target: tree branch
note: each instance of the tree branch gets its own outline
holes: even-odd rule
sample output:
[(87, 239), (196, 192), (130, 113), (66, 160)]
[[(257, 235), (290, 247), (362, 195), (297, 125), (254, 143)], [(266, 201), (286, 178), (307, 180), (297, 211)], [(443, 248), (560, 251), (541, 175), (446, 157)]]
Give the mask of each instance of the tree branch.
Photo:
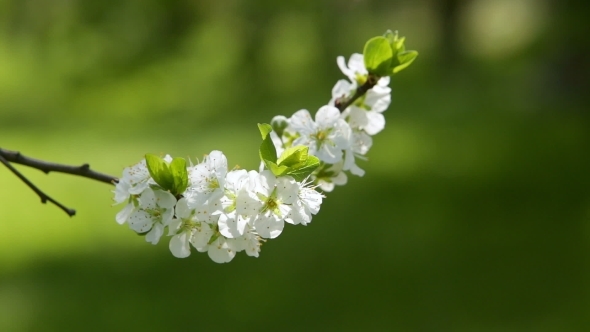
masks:
[(0, 154), (0, 162), (2, 163), (10, 170), (28, 186), (41, 198), (41, 201), (44, 205), (48, 201), (54, 204), (67, 213), (70, 217), (75, 215), (76, 211), (74, 209), (70, 209), (65, 206), (52, 198), (46, 194), (38, 188), (30, 181), (16, 169), (10, 164), (6, 158), (4, 158), (3, 154)]
[(57, 172), (80, 176), (106, 183), (115, 184), (118, 182), (118, 178), (91, 170), (89, 164), (84, 164), (80, 166), (73, 166), (54, 163), (28, 157), (23, 155), (19, 152), (0, 148), (0, 156), (7, 161), (27, 166), (38, 169), (47, 174), (50, 172)]
[(337, 99), (335, 102), (335, 107), (339, 109), (341, 113), (348, 107), (354, 103), (358, 98), (362, 97), (365, 93), (376, 85), (379, 79), (379, 77), (372, 75), (368, 75), (365, 83), (357, 88), (354, 95), (347, 99), (345, 98)]
[(48, 162), (24, 156), (19, 152), (0, 148), (0, 161), (40, 197), (42, 203), (50, 202), (57, 206), (71, 217), (75, 215), (76, 211), (65, 206), (46, 194), (38, 188), (15, 168), (9, 163), (11, 162), (27, 166), (38, 169), (47, 174), (50, 172), (57, 172), (80, 176), (106, 183), (115, 184), (118, 182), (118, 178), (109, 175), (96, 172), (90, 169), (89, 164), (84, 164), (80, 166), (72, 166)]

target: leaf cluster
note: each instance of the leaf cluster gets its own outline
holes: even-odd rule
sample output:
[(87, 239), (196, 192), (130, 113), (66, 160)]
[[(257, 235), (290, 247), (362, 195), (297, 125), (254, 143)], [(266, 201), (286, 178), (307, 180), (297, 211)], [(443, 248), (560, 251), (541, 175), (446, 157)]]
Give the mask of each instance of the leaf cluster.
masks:
[(185, 158), (176, 157), (169, 163), (159, 156), (152, 154), (146, 154), (145, 158), (148, 170), (155, 182), (165, 190), (170, 191), (175, 196), (182, 195), (188, 186), (188, 175)]
[(395, 32), (388, 30), (384, 35), (371, 38), (365, 45), (363, 53), (365, 66), (370, 74), (380, 77), (391, 76), (398, 73), (409, 66), (418, 56), (418, 52), (413, 50), (405, 51), (405, 37), (399, 37), (397, 31)]
[(291, 176), (297, 181), (302, 181), (314, 171), (320, 164), (319, 159), (315, 156), (308, 154), (308, 146), (296, 146), (287, 148), (277, 159), (277, 152), (270, 134), (273, 130), (271, 125), (267, 124), (258, 124), (259, 129), (263, 140), (260, 146), (259, 153), (261, 159), (265, 166), (276, 176), (283, 176), (287, 175)]

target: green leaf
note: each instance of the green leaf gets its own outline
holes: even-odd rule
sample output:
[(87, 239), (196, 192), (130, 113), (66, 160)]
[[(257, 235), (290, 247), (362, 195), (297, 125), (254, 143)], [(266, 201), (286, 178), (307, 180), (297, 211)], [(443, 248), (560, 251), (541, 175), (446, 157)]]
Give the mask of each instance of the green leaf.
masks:
[(393, 32), (389, 30), (383, 36), (389, 41), (392, 51), (393, 57), (390, 66), (388, 74), (386, 74), (390, 76), (395, 74), (408, 67), (415, 59), (418, 55), (418, 52), (412, 50), (407, 52), (405, 46), (405, 37), (399, 37), (398, 33), (397, 31)]
[(393, 52), (389, 40), (385, 37), (379, 36), (370, 39), (365, 45), (363, 53), (364, 57), (365, 66), (370, 74), (373, 74), (379, 76), (388, 76), (393, 56)]
[(297, 168), (301, 166), (305, 163), (308, 158), (308, 146), (299, 146), (291, 147), (284, 150), (280, 157), (277, 161), (278, 165), (284, 165), (291, 168)]
[(261, 133), (262, 139), (265, 139), (270, 132), (272, 132), (273, 129), (271, 125), (265, 123), (261, 124), (259, 123), (258, 125), (260, 133)]
[(394, 48), (399, 54), (399, 52), (403, 52), (405, 51), (405, 47), (404, 43), (405, 41), (405, 37), (401, 37), (401, 38), (395, 40), (394, 43), (393, 45), (392, 43), (392, 48)]
[(268, 162), (272, 162), (276, 164), (277, 160), (277, 154), (276, 149), (272, 141), (270, 134), (272, 131), (272, 127), (268, 124), (258, 124), (259, 129), (261, 133), (263, 140), (259, 149), (259, 153), (261, 160), (268, 166), (266, 167), (270, 169)]
[(276, 163), (267, 163), (268, 168), (277, 176), (286, 175), (292, 176), (294, 178), (298, 181), (302, 181), (316, 169), (320, 164), (320, 160), (316, 157), (308, 154), (309, 147), (305, 146), (296, 146), (286, 149), (281, 155), (281, 156)]
[(161, 186), (164, 190), (172, 190), (174, 186), (174, 181), (168, 165), (162, 158), (156, 155), (152, 154), (146, 154), (145, 158), (148, 170), (151, 176), (157, 184)]
[(396, 56), (400, 64), (396, 66), (392, 69), (392, 74), (395, 74), (406, 68), (411, 65), (411, 63), (415, 60), (418, 55), (418, 51), (407, 51), (400, 53)]
[(173, 179), (174, 186), (174, 190), (171, 191), (175, 195), (179, 195), (183, 193), (186, 189), (188, 185), (188, 175), (186, 165), (186, 159), (178, 157), (173, 159), (169, 166)]
[(268, 169), (276, 176), (286, 175), (291, 169), (289, 167), (285, 166), (277, 165), (276, 163), (269, 161), (265, 163)]
[(286, 174), (291, 176), (297, 181), (302, 181), (308, 176), (315, 170), (320, 166), (320, 160), (316, 156), (310, 155), (305, 162), (305, 164), (298, 168), (291, 171)]

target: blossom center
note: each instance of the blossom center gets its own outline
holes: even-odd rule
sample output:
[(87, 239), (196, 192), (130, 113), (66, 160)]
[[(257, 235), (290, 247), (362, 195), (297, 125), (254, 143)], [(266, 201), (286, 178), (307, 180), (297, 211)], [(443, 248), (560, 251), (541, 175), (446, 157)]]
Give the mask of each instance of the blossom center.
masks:
[(180, 232), (181, 231), (189, 232), (193, 230), (191, 229), (197, 228), (200, 226), (200, 222), (195, 222), (189, 219), (184, 219), (183, 221), (182, 219), (182, 224), (180, 228)]
[(316, 149), (319, 150), (322, 145), (323, 144), (328, 140), (328, 136), (330, 133), (332, 129), (333, 128), (326, 128), (328, 129), (321, 130), (311, 135), (314, 139), (316, 142)]
[(367, 80), (367, 76), (366, 74), (362, 74), (357, 72), (355, 72), (355, 79), (359, 86), (362, 86)]
[(208, 182), (208, 188), (213, 190), (219, 188), (220, 188), (219, 182), (217, 178), (213, 177), (214, 178), (210, 178)]
[(274, 211), (278, 206), (277, 202), (272, 198), (269, 198), (266, 202), (266, 209), (269, 210)]
[(151, 217), (155, 219), (156, 218), (160, 218), (161, 216), (161, 211), (158, 209), (145, 209), (145, 213), (146, 211)]

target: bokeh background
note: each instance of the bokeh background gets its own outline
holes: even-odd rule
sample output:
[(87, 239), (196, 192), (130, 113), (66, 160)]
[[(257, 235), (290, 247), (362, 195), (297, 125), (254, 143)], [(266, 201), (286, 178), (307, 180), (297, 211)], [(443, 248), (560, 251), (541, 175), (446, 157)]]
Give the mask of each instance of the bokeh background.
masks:
[(240, 254), (229, 264), (217, 265), (202, 253), (180, 260), (170, 255), (166, 240), (154, 247), (113, 219), (121, 206), (111, 207), (111, 186), (87, 179), (17, 167), (43, 190), (79, 213), (71, 219), (53, 205), (41, 205), (36, 195), (6, 169), (0, 168), (0, 331), (231, 331), (587, 331), (590, 327), (590, 157), (588, 32), (585, 21), (590, 11), (583, 1), (505, 0), (298, 1), (180, 0), (91, 1), (73, 0), (0, 0), (0, 146), (41, 159), (69, 164), (90, 163), (94, 169), (116, 176), (148, 152), (198, 158), (216, 148), (226, 152), (230, 165), (257, 168), (258, 123), (305, 108), (314, 111), (328, 101), (333, 84), (343, 77), (336, 66), (335, 57), (361, 51), (366, 40), (392, 28), (407, 37), (407, 47), (421, 52), (415, 63), (392, 80), (393, 102), (386, 114), (387, 128), (376, 136), (369, 162), (360, 164), (368, 173), (329, 194), (319, 214), (309, 226), (288, 227), (279, 238), (264, 244), (260, 259)]

